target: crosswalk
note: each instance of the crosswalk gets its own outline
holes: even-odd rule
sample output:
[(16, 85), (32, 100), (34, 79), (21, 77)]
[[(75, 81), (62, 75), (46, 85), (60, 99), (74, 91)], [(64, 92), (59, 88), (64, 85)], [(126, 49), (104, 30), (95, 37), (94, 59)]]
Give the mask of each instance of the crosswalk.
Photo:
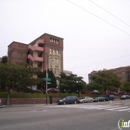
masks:
[(71, 104), (69, 105), (64, 105), (56, 106), (54, 107), (58, 107), (73, 108), (83, 109), (94, 110), (104, 110), (113, 111), (124, 112), (122, 111), (130, 112), (130, 106), (126, 106), (116, 105), (96, 105), (98, 104), (93, 105), (95, 104), (89, 105), (82, 104), (82, 105), (77, 104), (73, 105)]

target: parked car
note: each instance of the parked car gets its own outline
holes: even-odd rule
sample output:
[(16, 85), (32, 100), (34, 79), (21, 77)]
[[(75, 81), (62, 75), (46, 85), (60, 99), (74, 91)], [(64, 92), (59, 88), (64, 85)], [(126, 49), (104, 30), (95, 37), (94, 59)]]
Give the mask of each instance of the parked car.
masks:
[(2, 106), (2, 102), (0, 98), (0, 106)]
[(47, 91), (49, 93), (59, 93), (59, 89), (55, 88), (48, 88)]
[(113, 100), (115, 99), (115, 96), (113, 95), (107, 95), (105, 98), (106, 101)]
[[(55, 88), (48, 88), (47, 91), (47, 93), (59, 93), (60, 92), (59, 89)], [(45, 94), (46, 93), (46, 89), (44, 89), (40, 91), (43, 92)]]
[(122, 100), (126, 99), (130, 99), (130, 96), (128, 95), (123, 95), (119, 98)]
[(94, 102), (98, 102), (105, 101), (105, 97), (97, 97), (92, 101)]
[(80, 102), (77, 96), (68, 96), (64, 98), (59, 100), (58, 99), (58, 103), (57, 101), (58, 105), (63, 104), (71, 104), (75, 103), (73, 104), (79, 103), (80, 103)]
[(94, 90), (90, 93), (95, 94), (99, 94), (102, 93), (98, 91), (98, 90)]
[(86, 97), (88, 96), (84, 97), (83, 99), (80, 99), (81, 104), (82, 103), (93, 102), (93, 98), (91, 97)]

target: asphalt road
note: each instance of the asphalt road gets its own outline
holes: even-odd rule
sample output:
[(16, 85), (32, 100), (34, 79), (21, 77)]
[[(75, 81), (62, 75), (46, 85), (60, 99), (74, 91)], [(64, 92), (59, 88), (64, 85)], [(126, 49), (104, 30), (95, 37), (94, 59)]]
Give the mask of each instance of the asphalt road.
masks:
[(59, 105), (55, 104), (51, 105), (18, 105), (10, 107), (4, 107), (0, 108), (0, 130), (119, 130), (118, 126), (118, 122), (120, 118), (124, 118), (126, 121), (130, 120), (130, 100), (126, 100), (128, 101), (119, 101), (109, 102), (93, 103), (77, 104), (63, 105)]

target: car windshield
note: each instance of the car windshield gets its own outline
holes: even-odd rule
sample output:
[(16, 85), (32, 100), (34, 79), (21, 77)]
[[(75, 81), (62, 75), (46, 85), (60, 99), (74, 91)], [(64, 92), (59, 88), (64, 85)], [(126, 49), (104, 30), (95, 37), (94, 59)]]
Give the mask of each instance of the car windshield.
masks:
[(61, 99), (64, 101), (67, 99), (65, 98)]

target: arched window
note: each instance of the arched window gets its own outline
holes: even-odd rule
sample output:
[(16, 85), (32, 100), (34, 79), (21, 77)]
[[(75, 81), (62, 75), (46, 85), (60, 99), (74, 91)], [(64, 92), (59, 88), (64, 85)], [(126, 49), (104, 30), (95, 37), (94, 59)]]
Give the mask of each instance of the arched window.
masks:
[(50, 53), (52, 53), (52, 49), (50, 49)]

